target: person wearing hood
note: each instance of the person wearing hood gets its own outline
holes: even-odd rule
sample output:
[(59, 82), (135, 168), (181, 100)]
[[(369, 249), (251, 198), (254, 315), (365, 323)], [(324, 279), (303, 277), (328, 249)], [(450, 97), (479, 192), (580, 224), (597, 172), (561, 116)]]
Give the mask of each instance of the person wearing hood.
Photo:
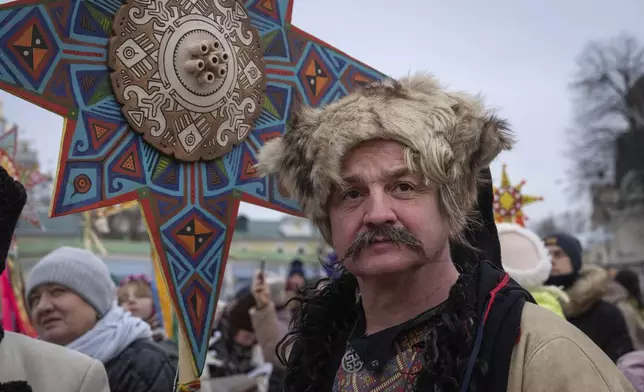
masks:
[(534, 304), (531, 296), (502, 270), (493, 218), (488, 164), (502, 151), (512, 147), (512, 136), (507, 123), (487, 111), (478, 97), (444, 90), (432, 76), (420, 73), (398, 81), (389, 79), (364, 85), (355, 92), (322, 108), (304, 108), (292, 119), (290, 130), (279, 138), (273, 139), (260, 150), (258, 168), (263, 175), (273, 175), (281, 190), (299, 203), (302, 213), (312, 221), (340, 257), (338, 276), (297, 296), (299, 304), (290, 330), (278, 350), (287, 367), (286, 392), (399, 390), (414, 391), (632, 391), (632, 387), (607, 356), (582, 333), (554, 313)]
[[(644, 319), (639, 311), (638, 292), (631, 294), (631, 291), (639, 290), (639, 277), (634, 272), (627, 270), (617, 272), (612, 280), (609, 277), (605, 295), (604, 293), (603, 300), (615, 306), (621, 313), (624, 319), (630, 337), (634, 347), (637, 350), (644, 350)], [(625, 287), (630, 287), (630, 290)]]
[(116, 305), (116, 288), (105, 263), (90, 251), (70, 247), (61, 247), (48, 254), (33, 267), (26, 282), (26, 297), (30, 315), (40, 339), (80, 352), (103, 363), (107, 372), (111, 392), (164, 392), (173, 390), (178, 358), (167, 352), (153, 341), (150, 326), (144, 321)]
[(513, 223), (498, 223), (497, 227), (501, 249), (501, 255), (503, 268), (515, 281), (528, 290), (539, 305), (556, 313), (561, 317), (565, 318), (561, 303), (568, 303), (568, 297), (564, 291), (557, 287), (543, 284), (548, 280), (552, 266), (547, 248), (541, 238), (529, 229)]
[[(27, 336), (3, 330), (0, 324), (0, 392), (45, 392), (53, 390), (64, 392), (109, 392), (108, 378), (103, 365), (98, 361), (80, 353), (52, 344), (34, 339)], [(14, 230), (27, 199), (27, 195), (23, 186), (12, 178), (2, 166), (0, 166), (0, 273), (4, 270), (6, 260), (12, 240)]]
[(565, 316), (569, 321), (583, 332), (615, 362), (623, 355), (633, 350), (633, 344), (624, 318), (618, 308), (602, 299), (608, 288), (610, 277), (607, 271), (597, 266), (582, 266), (582, 246), (578, 239), (568, 233), (555, 233), (545, 237), (544, 241), (550, 254), (552, 265), (550, 276), (546, 284), (557, 286), (564, 289), (570, 300), (562, 305)]

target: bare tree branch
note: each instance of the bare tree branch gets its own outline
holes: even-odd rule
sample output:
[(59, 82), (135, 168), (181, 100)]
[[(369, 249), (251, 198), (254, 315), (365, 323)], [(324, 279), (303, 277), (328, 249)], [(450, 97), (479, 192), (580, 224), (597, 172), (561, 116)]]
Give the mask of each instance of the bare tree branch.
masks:
[(594, 185), (611, 181), (614, 170), (616, 138), (628, 131), (638, 131), (642, 125), (644, 110), (644, 48), (636, 38), (625, 34), (604, 42), (591, 42), (586, 46), (577, 59), (577, 72), (569, 87), (572, 93), (575, 113), (575, 127), (569, 134), (570, 147), (567, 153), (573, 163), (569, 174), (574, 185), (572, 189), (576, 193), (589, 190)]

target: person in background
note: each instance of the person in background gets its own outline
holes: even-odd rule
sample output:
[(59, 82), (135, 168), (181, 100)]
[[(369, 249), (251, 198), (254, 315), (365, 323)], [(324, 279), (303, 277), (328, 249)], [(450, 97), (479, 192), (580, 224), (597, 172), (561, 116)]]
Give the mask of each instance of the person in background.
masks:
[(303, 262), (299, 259), (294, 259), (290, 264), (289, 271), (287, 275), (286, 282), (285, 290), (287, 294), (287, 301), (296, 294), (299, 289), (303, 289), (307, 284), (307, 281), (304, 268)]
[(42, 340), (72, 349), (102, 362), (107, 372), (111, 392), (165, 392), (173, 390), (178, 358), (167, 352), (153, 341), (150, 326), (138, 317), (134, 317), (116, 304), (116, 289), (105, 263), (90, 251), (70, 247), (62, 247), (48, 254), (33, 267), (26, 282), (27, 305), (35, 327)]
[(210, 341), (206, 363), (208, 372), (207, 379), (217, 379), (216, 384), (226, 383), (231, 389), (244, 390), (250, 386), (264, 390), (268, 389), (268, 380), (270, 372), (264, 376), (256, 379), (248, 375), (265, 364), (261, 349), (258, 345), (254, 329), (248, 311), (256, 304), (253, 295), (246, 290), (242, 290), (227, 306), (223, 313)]
[(556, 313), (561, 317), (565, 318), (561, 303), (568, 303), (568, 297), (564, 291), (555, 286), (543, 285), (548, 280), (552, 266), (548, 252), (541, 238), (529, 229), (513, 223), (498, 223), (497, 227), (501, 249), (501, 257), (503, 268), (515, 281), (528, 290), (539, 305)]
[(586, 266), (582, 269), (582, 246), (578, 239), (567, 233), (556, 233), (545, 237), (544, 241), (550, 254), (552, 265), (550, 276), (546, 284), (560, 287), (565, 290), (569, 298), (567, 303), (562, 304), (565, 316), (569, 321), (583, 332), (615, 362), (623, 355), (633, 350), (633, 344), (624, 318), (618, 308), (602, 299), (607, 290), (610, 279), (608, 272), (600, 267), (592, 266)]
[(152, 331), (152, 337), (154, 341), (158, 343), (173, 354), (178, 355), (178, 347), (173, 341), (169, 340), (167, 335), (161, 323), (160, 316), (155, 307), (153, 296), (152, 283), (151, 279), (148, 275), (142, 274), (137, 275), (130, 275), (121, 280), (117, 293), (118, 304), (134, 316), (140, 318), (148, 323)]
[[(65, 392), (110, 392), (106, 371), (101, 362), (72, 350), (22, 335), (3, 330), (0, 323), (0, 392), (46, 392), (50, 391)], [(12, 240), (14, 230), (27, 199), (27, 194), (23, 186), (12, 178), (0, 164), (0, 274), (4, 269), (7, 256)]]
[[(606, 292), (602, 299), (613, 305), (619, 309), (624, 319), (632, 342), (636, 350), (644, 350), (644, 320), (641, 315), (638, 301), (639, 295), (639, 280), (638, 276), (630, 271), (626, 270), (613, 274), (613, 279), (609, 279)], [(630, 290), (626, 287), (630, 287)]]
[(628, 300), (633, 308), (641, 315), (644, 316), (644, 304), (641, 291), (640, 279), (637, 273), (629, 269), (625, 269), (617, 272), (614, 277), (615, 281), (625, 288), (628, 294)]
[(618, 368), (630, 382), (634, 388), (636, 392), (644, 392), (644, 351), (638, 350), (626, 354), (617, 360), (617, 366)]
[(277, 357), (276, 348), (277, 344), (286, 334), (293, 315), (293, 306), (295, 302), (290, 300), (296, 296), (298, 291), (304, 288), (307, 284), (302, 260), (294, 259), (290, 264), (289, 271), (286, 277), (286, 282), (283, 290), (284, 294), (281, 302), (276, 302), (271, 293), (270, 285), (260, 271), (256, 271), (253, 280), (251, 289), (256, 305), (250, 309), (250, 316), (266, 361), (272, 364), (278, 372), (286, 368)]

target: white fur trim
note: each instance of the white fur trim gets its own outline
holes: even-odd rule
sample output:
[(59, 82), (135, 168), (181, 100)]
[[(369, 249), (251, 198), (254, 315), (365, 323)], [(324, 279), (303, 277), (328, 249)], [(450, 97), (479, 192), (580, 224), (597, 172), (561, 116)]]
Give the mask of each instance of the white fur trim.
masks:
[(524, 287), (528, 288), (540, 286), (547, 280), (550, 274), (552, 266), (547, 248), (542, 240), (533, 232), (519, 225), (510, 223), (498, 223), (497, 226), (499, 237), (506, 233), (516, 233), (524, 237), (532, 242), (537, 250), (538, 260), (532, 269), (521, 269), (521, 270), (509, 268), (504, 262), (503, 264), (504, 270), (516, 281)]

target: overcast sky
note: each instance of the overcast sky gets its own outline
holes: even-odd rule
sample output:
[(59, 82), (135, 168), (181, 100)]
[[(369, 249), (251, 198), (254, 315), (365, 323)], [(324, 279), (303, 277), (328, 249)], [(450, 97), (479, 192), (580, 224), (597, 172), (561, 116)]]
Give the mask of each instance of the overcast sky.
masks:
[[(577, 198), (566, 194), (563, 183), (569, 162), (564, 155), (567, 130), (571, 124), (570, 95), (567, 86), (575, 70), (575, 58), (588, 41), (606, 39), (627, 32), (644, 41), (644, 2), (640, 0), (550, 0), (528, 1), (507, 0), (469, 1), (405, 0), (390, 1), (378, 0), (295, 0), (293, 24), (389, 75), (400, 76), (416, 70), (430, 70), (445, 84), (452, 88), (483, 94), (488, 102), (510, 121), (518, 137), (518, 143), (513, 152), (502, 154), (493, 164), (493, 176), (499, 177), (502, 163), (507, 163), (511, 179), (516, 182), (526, 178), (525, 193), (544, 196), (546, 201), (529, 206), (525, 212), (534, 220), (575, 207)], [(0, 91), (8, 120), (20, 124), (22, 138), (32, 139), (41, 154), (44, 167), (52, 172), (56, 165), (63, 119)], [(243, 206), (242, 211), (256, 218), (276, 219), (280, 214), (251, 206)]]

